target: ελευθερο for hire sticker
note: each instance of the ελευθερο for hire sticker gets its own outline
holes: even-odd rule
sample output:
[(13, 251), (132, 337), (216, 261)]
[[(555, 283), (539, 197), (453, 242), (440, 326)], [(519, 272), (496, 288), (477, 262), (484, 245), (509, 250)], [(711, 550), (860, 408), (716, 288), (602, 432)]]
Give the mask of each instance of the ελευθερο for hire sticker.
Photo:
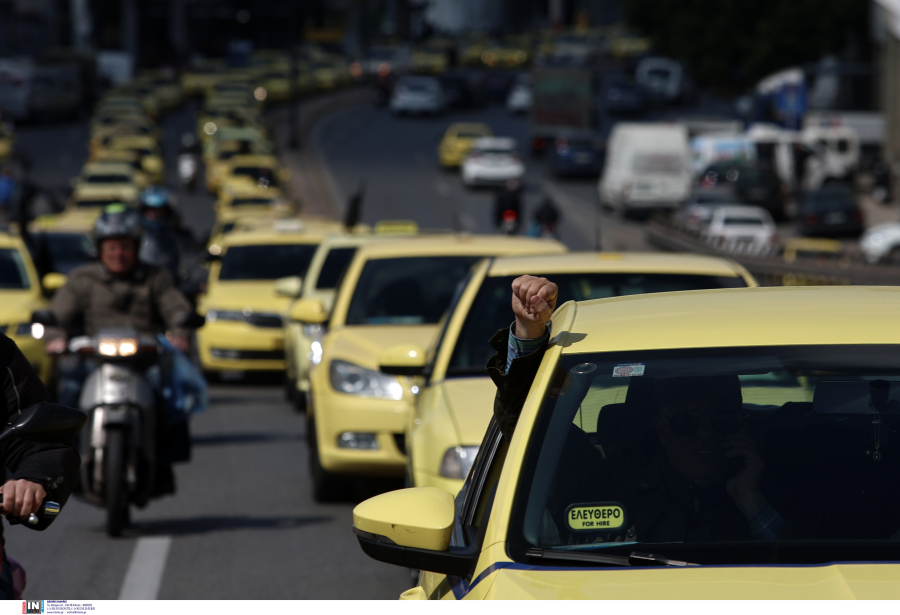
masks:
[(614, 531), (620, 529), (625, 525), (626, 517), (624, 506), (616, 502), (604, 502), (606, 503), (574, 504), (568, 507), (566, 511), (567, 524), (572, 531)]

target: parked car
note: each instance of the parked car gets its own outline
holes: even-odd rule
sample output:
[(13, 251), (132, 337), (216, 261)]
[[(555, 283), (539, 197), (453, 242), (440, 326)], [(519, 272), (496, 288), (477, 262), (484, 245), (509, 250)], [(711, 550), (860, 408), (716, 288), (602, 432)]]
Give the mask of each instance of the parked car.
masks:
[(440, 82), (437, 78), (425, 76), (407, 76), (400, 79), (394, 89), (389, 104), (389, 108), (395, 115), (406, 114), (437, 114), (443, 112), (448, 104)]
[(666, 102), (675, 103), (681, 103), (690, 102), (695, 96), (694, 86), (683, 65), (678, 61), (662, 57), (647, 57), (640, 61), (636, 67), (635, 76), (637, 81), (655, 95)]
[(900, 265), (900, 222), (888, 222), (867, 229), (860, 238), (860, 247), (866, 261), (872, 264), (883, 262)]
[(864, 231), (864, 214), (857, 201), (855, 194), (849, 186), (833, 185), (804, 193), (800, 199), (797, 220), (797, 229), (799, 234), (807, 236), (812, 235), (826, 235), (830, 236), (845, 235), (858, 236)]
[(708, 166), (703, 175), (701, 181), (704, 186), (731, 186), (737, 198), (741, 203), (754, 205), (762, 207), (769, 211), (775, 219), (784, 219), (786, 215), (785, 207), (786, 191), (773, 168), (763, 165), (757, 165), (736, 161), (721, 161)]
[(517, 144), (514, 139), (506, 137), (484, 137), (475, 140), (462, 165), (462, 180), (467, 186), (488, 185), (501, 185), (512, 179), (521, 179), (524, 174), (525, 168), (521, 158), (517, 151)]
[(599, 175), (603, 167), (605, 152), (605, 144), (597, 133), (590, 131), (572, 131), (558, 135), (550, 152), (549, 162), (552, 172), (558, 176), (576, 176), (595, 177)]
[(737, 205), (738, 203), (731, 188), (709, 188), (695, 191), (691, 196), (684, 208), (678, 211), (673, 217), (675, 224), (685, 230), (692, 232), (703, 232), (709, 225), (717, 208), (727, 205)]
[(709, 224), (703, 235), (707, 242), (724, 251), (752, 254), (763, 254), (773, 251), (778, 245), (777, 229), (771, 216), (765, 209), (753, 206), (726, 205), (715, 208)]

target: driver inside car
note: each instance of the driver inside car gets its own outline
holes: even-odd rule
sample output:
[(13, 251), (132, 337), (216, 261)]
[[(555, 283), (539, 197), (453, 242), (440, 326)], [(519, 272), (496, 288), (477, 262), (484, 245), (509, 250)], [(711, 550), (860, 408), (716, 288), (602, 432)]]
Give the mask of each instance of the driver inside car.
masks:
[[(737, 376), (713, 376), (708, 377), (632, 379), (632, 387), (642, 389), (643, 407), (630, 410), (646, 413), (646, 428), (654, 433), (658, 446), (647, 458), (631, 455), (606, 460), (606, 456), (582, 439), (569, 437), (564, 455), (590, 461), (598, 472), (586, 472), (555, 483), (564, 493), (550, 499), (551, 517), (559, 517), (565, 502), (620, 499), (635, 513), (622, 539), (647, 542), (776, 539), (791, 531), (782, 516), (769, 504), (759, 487), (766, 466), (744, 424), (740, 382)], [(501, 331), (490, 340), (497, 353), (488, 363), (488, 371), (497, 386), (495, 416), (506, 438), (510, 437), (550, 338), (549, 322), (557, 298), (557, 286), (545, 278), (523, 276), (514, 280), (512, 304), (515, 320), (510, 329)], [(563, 535), (562, 522), (554, 521), (561, 542), (575, 537)], [(560, 467), (583, 467), (560, 463)]]

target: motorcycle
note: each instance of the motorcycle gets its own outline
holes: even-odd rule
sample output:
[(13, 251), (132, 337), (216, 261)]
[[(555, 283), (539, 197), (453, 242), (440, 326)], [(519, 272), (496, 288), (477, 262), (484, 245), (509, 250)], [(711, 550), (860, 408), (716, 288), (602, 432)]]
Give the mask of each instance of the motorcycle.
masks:
[(520, 225), (519, 216), (517, 211), (513, 209), (507, 209), (502, 212), (501, 218), (501, 222), (498, 229), (499, 233), (507, 235), (514, 235), (518, 233)]
[[(9, 424), (0, 433), (0, 442), (15, 436), (27, 441), (38, 442), (68, 442), (74, 439), (85, 423), (87, 418), (85, 414), (77, 410), (55, 404), (44, 402), (25, 409)], [(61, 505), (52, 501), (45, 501), (36, 513), (31, 513), (24, 522), (34, 527), (43, 521), (52, 522), (61, 512)], [(7, 555), (6, 558), (10, 564), (16, 598), (20, 598), (26, 584), (26, 575), (24, 569), (13, 559)], [(14, 518), (8, 516), (9, 524), (14, 525), (22, 522)], [(2, 547), (0, 547), (0, 556), (3, 556)], [(0, 504), (4, 498), (0, 493)]]
[[(68, 354), (81, 356), (97, 366), (85, 380), (79, 400), (79, 408), (86, 413), (89, 428), (81, 434), (79, 444), (82, 460), (79, 478), (82, 495), (89, 501), (106, 509), (106, 531), (112, 537), (120, 536), (130, 520), (130, 505), (144, 507), (151, 498), (175, 492), (169, 464), (190, 459), (190, 445), (187, 424), (170, 425), (164, 403), (147, 377), (163, 377), (163, 369), (155, 368), (165, 356), (161, 342), (155, 336), (141, 335), (133, 328), (102, 328), (96, 336), (76, 336), (68, 341)], [(196, 328), (203, 324), (203, 318), (195, 313), (185, 319), (181, 326)], [(51, 313), (36, 313), (33, 320), (46, 325), (56, 323)], [(160, 450), (168, 456), (160, 459)]]
[(198, 163), (197, 156), (192, 153), (183, 153), (178, 155), (177, 164), (179, 182), (183, 189), (188, 191), (193, 192), (196, 186), (196, 181), (198, 173)]

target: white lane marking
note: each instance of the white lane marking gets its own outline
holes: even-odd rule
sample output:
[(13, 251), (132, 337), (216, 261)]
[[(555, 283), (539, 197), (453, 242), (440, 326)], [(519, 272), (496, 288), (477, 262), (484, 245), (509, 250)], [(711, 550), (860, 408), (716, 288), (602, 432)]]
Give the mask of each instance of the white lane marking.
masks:
[(123, 600), (156, 600), (159, 591), (172, 538), (168, 536), (161, 537), (145, 537), (138, 540), (128, 567), (118, 599)]

